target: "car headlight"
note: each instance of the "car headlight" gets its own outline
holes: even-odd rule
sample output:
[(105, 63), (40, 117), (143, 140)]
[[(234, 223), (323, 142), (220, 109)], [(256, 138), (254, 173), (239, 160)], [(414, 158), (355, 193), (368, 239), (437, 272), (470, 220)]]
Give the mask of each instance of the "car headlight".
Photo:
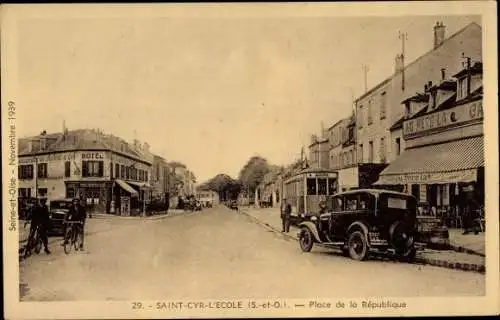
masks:
[(312, 216), (311, 219), (311, 221), (316, 221), (317, 219), (317, 217), (316, 216)]

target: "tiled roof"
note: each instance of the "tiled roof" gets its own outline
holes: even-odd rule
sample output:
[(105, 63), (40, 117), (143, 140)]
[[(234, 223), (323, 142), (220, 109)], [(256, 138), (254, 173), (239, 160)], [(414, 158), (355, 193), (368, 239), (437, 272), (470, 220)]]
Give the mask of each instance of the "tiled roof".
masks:
[[(450, 39), (454, 38), (472, 26), (475, 26), (481, 28), (477, 23), (473, 22), (471, 22), (463, 28), (459, 30), (443, 41), (439, 47), (435, 48), (432, 49), (419, 57), (404, 67), (404, 70), (408, 70), (410, 66), (414, 64), (418, 61), (429, 55), (439, 48), (440, 47), (447, 43)], [(395, 74), (393, 74), (387, 78), (376, 85), (356, 99), (355, 102), (357, 103), (364, 98), (368, 96), (373, 92), (394, 78)]]
[[(130, 157), (148, 161), (137, 150), (134, 146), (122, 139), (113, 135), (100, 132), (90, 129), (78, 129), (65, 132), (66, 134), (60, 133), (48, 134), (44, 136), (47, 140), (46, 148), (41, 152), (39, 144), (40, 140), (43, 136), (37, 136), (25, 138), (19, 140), (19, 155), (26, 155), (42, 153), (59, 152), (79, 150), (110, 150)], [(32, 152), (29, 149), (29, 141), (31, 140), (33, 144)]]

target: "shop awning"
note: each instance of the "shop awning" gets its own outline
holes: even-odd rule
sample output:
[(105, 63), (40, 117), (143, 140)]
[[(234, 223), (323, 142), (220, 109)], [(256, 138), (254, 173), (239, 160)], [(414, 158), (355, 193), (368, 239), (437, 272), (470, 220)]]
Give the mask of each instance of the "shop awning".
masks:
[(131, 196), (136, 197), (138, 197), (138, 192), (126, 182), (122, 180), (118, 179), (116, 179), (115, 182), (123, 189), (131, 194)]
[(450, 142), (420, 147), (407, 150), (397, 158), (385, 169), (381, 173), (379, 179), (375, 184), (380, 185), (419, 184), (439, 184), (476, 181), (477, 177), (477, 169), (484, 166), (484, 136), (469, 138)]
[(140, 188), (150, 188), (151, 186), (147, 183), (141, 182), (137, 182), (129, 181), (128, 183), (132, 185), (136, 186)]

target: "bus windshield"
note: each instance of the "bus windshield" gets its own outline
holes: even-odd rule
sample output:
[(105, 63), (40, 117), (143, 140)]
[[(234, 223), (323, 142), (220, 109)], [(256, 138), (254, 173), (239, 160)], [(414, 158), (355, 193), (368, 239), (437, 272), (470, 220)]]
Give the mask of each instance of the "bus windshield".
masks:
[(308, 178), (307, 181), (307, 195), (316, 195), (317, 193), (316, 183), (316, 179), (314, 178)]
[(318, 178), (317, 183), (318, 181), (318, 195), (327, 195), (327, 179), (325, 178)]

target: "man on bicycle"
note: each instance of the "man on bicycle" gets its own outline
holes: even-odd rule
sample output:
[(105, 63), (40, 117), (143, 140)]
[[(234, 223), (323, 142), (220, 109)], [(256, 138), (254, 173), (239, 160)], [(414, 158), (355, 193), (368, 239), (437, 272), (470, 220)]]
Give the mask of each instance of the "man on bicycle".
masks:
[[(84, 227), (85, 223), (86, 215), (85, 209), (81, 206), (79, 198), (75, 198), (71, 207), (70, 208), (68, 213), (65, 218), (65, 221), (79, 222), (82, 224), (75, 224), (74, 226), (81, 236), (80, 250), (83, 250), (84, 238)], [(65, 240), (64, 244), (67, 244), (68, 241), (67, 236), (68, 229), (66, 224), (65, 231)]]
[(40, 198), (38, 203), (31, 209), (31, 223), (30, 230), (29, 239), (28, 243), (33, 243), (29, 241), (32, 240), (36, 229), (38, 228), (39, 235), (43, 243), (46, 253), (49, 254), (51, 253), (48, 248), (48, 244), (47, 229), (49, 228), (50, 224), (49, 210), (46, 204), (46, 198)]

